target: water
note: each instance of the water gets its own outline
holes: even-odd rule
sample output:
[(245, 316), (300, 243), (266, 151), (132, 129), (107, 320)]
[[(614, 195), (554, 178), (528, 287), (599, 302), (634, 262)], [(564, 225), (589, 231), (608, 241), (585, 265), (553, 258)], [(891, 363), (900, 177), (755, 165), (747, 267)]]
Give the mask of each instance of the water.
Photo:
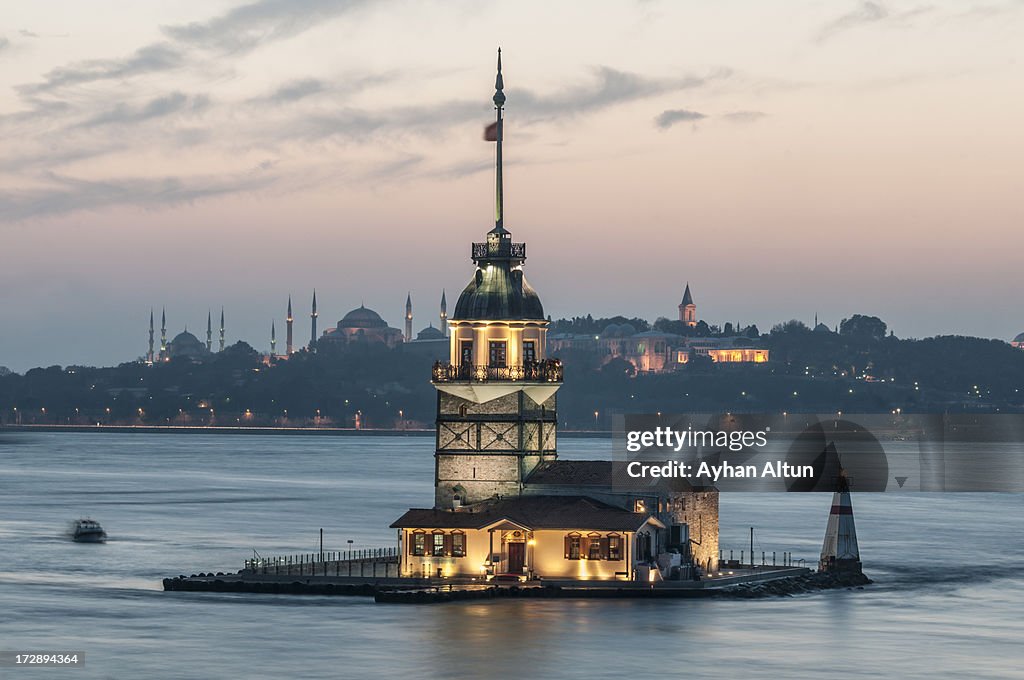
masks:
[[(101, 434), (10, 435), (0, 440), (0, 649), (85, 649), (86, 668), (39, 673), (81, 678), (396, 677), (555, 677), (617, 678), (638, 676), (739, 677), (1021, 677), (1024, 597), (1021, 494), (855, 494), (854, 503), (865, 568), (878, 583), (862, 591), (834, 591), (790, 598), (726, 601), (684, 600), (634, 601), (514, 600), (429, 606), (377, 605), (365, 598), (163, 593), (159, 580), (182, 573), (237, 570), (255, 548), (265, 555), (318, 551), (320, 526), (325, 530), (325, 550), (394, 545), (395, 534), (386, 526), (408, 508), (432, 503), (432, 438)], [(831, 498), (824, 495), (732, 493), (721, 497), (722, 546), (747, 547), (749, 525), (756, 526), (756, 550), (792, 550), (796, 557), (816, 560)], [(111, 536), (105, 545), (73, 544), (63, 535), (67, 522), (85, 514), (100, 520)], [(610, 442), (563, 438), (561, 456), (574, 458), (610, 457)], [(22, 677), (18, 670), (0, 669), (0, 677)]]

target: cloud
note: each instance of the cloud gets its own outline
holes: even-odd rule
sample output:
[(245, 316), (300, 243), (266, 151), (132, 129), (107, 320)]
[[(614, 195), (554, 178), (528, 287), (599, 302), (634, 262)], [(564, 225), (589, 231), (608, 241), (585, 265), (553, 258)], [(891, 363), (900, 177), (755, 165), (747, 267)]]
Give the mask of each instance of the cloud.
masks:
[(512, 89), (508, 92), (509, 104), (535, 118), (544, 119), (551, 117), (593, 112), (615, 105), (671, 92), (700, 87), (712, 80), (729, 77), (731, 72), (723, 69), (715, 71), (706, 77), (690, 76), (656, 79), (618, 70), (605, 66), (595, 69), (596, 82), (568, 87), (556, 95), (538, 95), (532, 92)]
[(37, 33), (26, 29), (19, 29), (19, 33), (22, 37), (33, 38), (38, 38), (42, 37)]
[(668, 129), (677, 123), (682, 122), (696, 122), (707, 118), (706, 115), (698, 112), (684, 109), (664, 110), (655, 120), (655, 125), (662, 129)]
[(248, 51), (263, 43), (293, 37), (329, 19), (352, 11), (365, 4), (364, 0), (259, 0), (234, 8), (207, 21), (161, 27), (164, 34), (176, 41), (192, 46), (223, 53), (236, 53)]
[(293, 102), (324, 91), (325, 87), (325, 83), (319, 79), (311, 78), (306, 78), (285, 83), (269, 96), (265, 98), (265, 101), (280, 103)]
[(855, 9), (827, 23), (818, 30), (815, 41), (821, 43), (841, 33), (860, 26), (871, 24), (885, 23), (895, 25), (908, 25), (911, 19), (932, 12), (936, 8), (926, 5), (917, 7), (901, 12), (893, 12), (883, 5), (876, 2), (866, 1), (860, 3)]
[(769, 115), (768, 114), (760, 111), (755, 111), (750, 110), (746, 111), (737, 111), (724, 114), (720, 116), (720, 118), (729, 122), (740, 123), (753, 123)]
[(158, 178), (125, 178), (100, 181), (89, 181), (47, 173), (48, 186), (29, 190), (0, 190), (0, 220), (15, 221), (78, 211), (119, 206), (150, 208), (189, 203), (206, 198), (263, 189), (276, 181), (277, 177), (260, 169), (239, 175), (196, 176), (185, 178), (170, 176)]
[(185, 111), (196, 112), (201, 111), (209, 106), (209, 98), (205, 95), (196, 95), (191, 97), (181, 92), (173, 92), (168, 95), (156, 98), (140, 107), (134, 107), (124, 104), (120, 104), (81, 123), (75, 127), (94, 127), (106, 125), (118, 125), (135, 124)]
[(155, 43), (140, 48), (129, 56), (117, 59), (96, 59), (77, 62), (70, 65), (53, 69), (44, 75), (42, 82), (17, 87), (22, 94), (44, 93), (61, 88), (100, 81), (122, 79), (140, 75), (156, 73), (181, 67), (185, 62), (184, 54), (177, 48), (167, 43)]
[(6, 37), (0, 36), (0, 51), (4, 50), (6, 48), (10, 45), (10, 41)]

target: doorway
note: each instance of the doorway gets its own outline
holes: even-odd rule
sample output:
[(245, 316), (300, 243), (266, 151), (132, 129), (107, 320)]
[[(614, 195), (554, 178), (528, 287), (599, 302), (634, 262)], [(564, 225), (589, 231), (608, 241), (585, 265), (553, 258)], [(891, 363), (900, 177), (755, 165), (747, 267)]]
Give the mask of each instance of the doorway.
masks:
[(526, 544), (521, 542), (516, 543), (507, 543), (508, 553), (508, 573), (517, 575), (522, 574), (525, 563), (525, 550)]

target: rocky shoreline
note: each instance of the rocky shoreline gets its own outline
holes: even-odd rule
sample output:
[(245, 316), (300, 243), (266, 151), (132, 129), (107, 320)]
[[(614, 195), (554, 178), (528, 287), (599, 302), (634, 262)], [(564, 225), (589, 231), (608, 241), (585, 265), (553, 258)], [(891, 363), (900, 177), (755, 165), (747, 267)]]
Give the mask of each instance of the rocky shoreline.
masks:
[(838, 573), (816, 572), (805, 575), (759, 582), (741, 584), (718, 591), (719, 596), (745, 599), (765, 597), (790, 597), (794, 595), (832, 589), (860, 589), (874, 582), (862, 572)]

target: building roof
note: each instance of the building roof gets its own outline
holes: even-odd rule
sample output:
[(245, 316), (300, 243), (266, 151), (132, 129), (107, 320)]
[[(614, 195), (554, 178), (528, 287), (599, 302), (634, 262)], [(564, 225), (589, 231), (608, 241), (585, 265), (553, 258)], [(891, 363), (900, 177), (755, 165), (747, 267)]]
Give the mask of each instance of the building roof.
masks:
[(555, 460), (545, 462), (538, 465), (526, 481), (526, 485), (560, 485), (583, 486), (603, 486), (610, 487), (612, 483), (612, 462), (605, 460)]
[(1024, 332), (1023, 332), (1019, 334), (1014, 338), (1013, 342), (1020, 343), (1024, 343)]
[(482, 502), (450, 511), (434, 509), (411, 509), (392, 524), (391, 528), (452, 529), (481, 529), (501, 521), (510, 521), (529, 530), (552, 529), (622, 531), (635, 531), (652, 517), (646, 513), (634, 513), (582, 496), (524, 496), (508, 499)]
[(195, 335), (187, 331), (183, 331), (174, 337), (167, 345), (167, 352), (169, 356), (174, 357), (180, 356), (199, 357), (209, 354), (205, 344), (200, 341)]
[(443, 331), (433, 327), (432, 324), (419, 332), (416, 337), (416, 341), (435, 340), (442, 340), (446, 339)]
[(358, 308), (354, 309), (347, 313), (337, 325), (338, 328), (386, 328), (387, 324), (378, 313), (362, 305)]
[(545, 320), (544, 311), (538, 295), (525, 279), (521, 269), (511, 269), (506, 262), (497, 261), (477, 269), (474, 277), (466, 287), (458, 299), (452, 319), (457, 320)]
[(687, 282), (681, 303), (679, 303), (683, 306), (692, 305), (694, 304), (690, 290), (688, 282)]

